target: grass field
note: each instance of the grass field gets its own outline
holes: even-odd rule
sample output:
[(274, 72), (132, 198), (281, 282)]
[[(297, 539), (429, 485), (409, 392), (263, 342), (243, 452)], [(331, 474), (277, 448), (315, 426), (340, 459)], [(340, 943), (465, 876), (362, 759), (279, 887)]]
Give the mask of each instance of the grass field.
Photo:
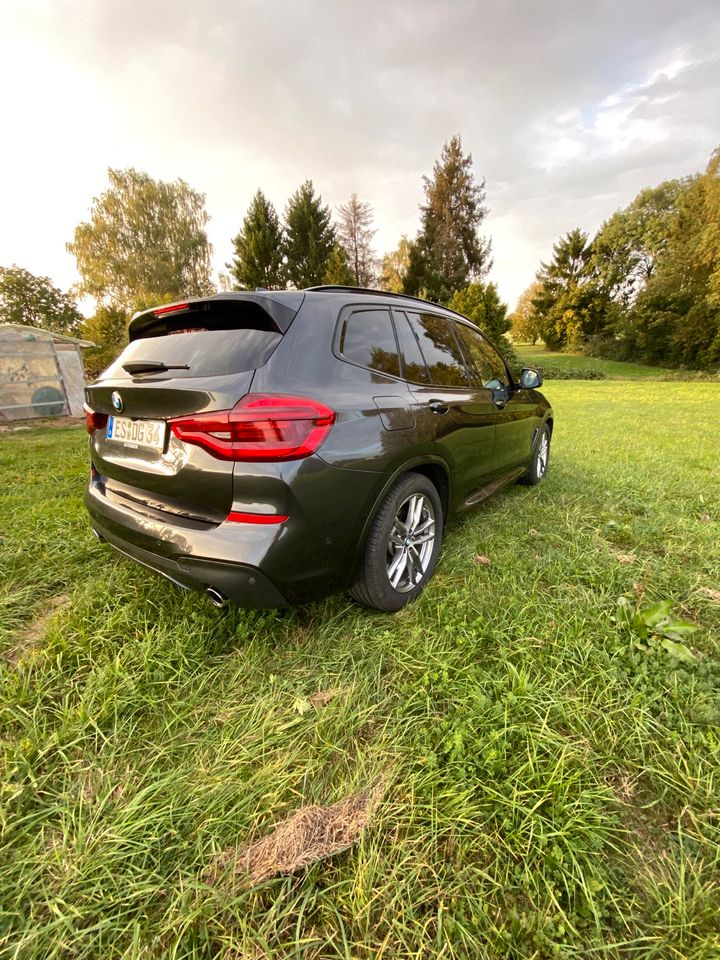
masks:
[[(550, 475), (539, 488), (509, 488), (450, 529), (437, 574), (418, 603), (396, 615), (371, 614), (341, 596), (288, 612), (216, 612), (201, 595), (188, 595), (113, 554), (91, 537), (80, 500), (87, 472), (85, 438), (78, 428), (0, 436), (0, 645), (0, 725), (2, 740), (0, 887), (0, 956), (11, 958), (490, 958), (665, 958), (707, 960), (720, 956), (720, 527), (719, 388), (711, 383), (551, 382), (545, 387), (557, 418)], [(367, 829), (352, 848), (301, 871), (250, 887), (230, 869), (231, 851), (305, 805), (333, 803), (379, 784), (385, 792)], [(680, 646), (630, 632), (614, 620), (620, 595), (642, 606), (671, 599), (679, 616), (701, 627)], [(326, 703), (312, 703), (314, 693), (330, 690)]]
[(600, 372), (610, 379), (634, 380), (647, 379), (675, 379), (690, 378), (695, 375), (691, 372), (675, 370), (643, 364), (610, 360), (548, 350), (542, 345), (518, 344), (516, 349), (522, 361), (530, 365), (536, 364), (542, 366), (544, 362), (556, 368), (570, 370), (592, 370)]

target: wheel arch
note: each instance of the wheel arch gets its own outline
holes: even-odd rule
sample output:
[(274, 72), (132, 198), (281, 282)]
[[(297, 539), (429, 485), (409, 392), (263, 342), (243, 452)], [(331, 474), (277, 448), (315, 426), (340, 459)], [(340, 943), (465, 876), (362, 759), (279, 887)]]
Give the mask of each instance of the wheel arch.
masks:
[(361, 535), (359, 539), (357, 556), (361, 557), (365, 548), (365, 544), (373, 521), (382, 503), (391, 487), (404, 476), (410, 473), (419, 473), (431, 481), (438, 491), (443, 509), (443, 524), (448, 518), (451, 500), (451, 483), (449, 470), (446, 464), (439, 458), (424, 458), (406, 462), (389, 476), (377, 495), (364, 523)]

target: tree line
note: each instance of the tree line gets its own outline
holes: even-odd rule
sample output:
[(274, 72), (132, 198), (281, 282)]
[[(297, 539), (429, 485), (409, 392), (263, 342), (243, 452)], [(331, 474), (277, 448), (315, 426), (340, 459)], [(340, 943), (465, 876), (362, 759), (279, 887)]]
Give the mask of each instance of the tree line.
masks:
[[(352, 285), (412, 294), (449, 305), (477, 321), (507, 352), (512, 349), (502, 336), (509, 328), (508, 312), (494, 284), (484, 281), (490, 265), (490, 241), (480, 234), (487, 212), (485, 182), (475, 178), (472, 156), (464, 152), (459, 134), (445, 144), (430, 176), (423, 177), (419, 230), (415, 239), (401, 238), (396, 249), (379, 258), (373, 246), (376, 231), (372, 205), (354, 194), (333, 212), (308, 179), (289, 198), (281, 216), (261, 188), (256, 191), (232, 243), (233, 256), (218, 280), (225, 290), (302, 288), (322, 284)], [(67, 248), (75, 257), (80, 280), (72, 294), (92, 297), (96, 305), (94, 316), (83, 319), (71, 297), (56, 289), (47, 278), (38, 278), (18, 267), (0, 268), (0, 320), (25, 323), (83, 336), (99, 346), (88, 354), (93, 373), (101, 368), (124, 346), (128, 319), (137, 310), (189, 296), (202, 296), (214, 291), (204, 195), (181, 180), (162, 182), (132, 168), (108, 170), (109, 187), (92, 201), (89, 220), (79, 223)]]
[[(550, 349), (582, 350), (595, 355), (706, 369), (720, 366), (720, 148), (714, 153), (705, 172), (644, 189), (628, 207), (613, 214), (592, 239), (578, 227), (555, 243), (550, 261), (541, 264), (534, 282), (521, 296), (512, 318), (487, 275), (492, 263), (490, 239), (481, 232), (487, 213), (485, 180), (476, 178), (472, 160), (457, 134), (444, 145), (430, 175), (423, 177), (419, 228), (415, 238), (401, 237), (397, 247), (380, 258), (374, 249), (375, 225), (372, 205), (354, 194), (333, 212), (309, 179), (297, 187), (280, 214), (261, 188), (256, 191), (232, 242), (233, 257), (219, 278), (222, 289), (280, 289), (335, 284), (369, 287), (419, 296), (451, 307), (479, 324), (512, 363), (517, 359), (505, 335), (511, 327), (514, 341), (544, 342)], [(67, 248), (76, 259), (80, 281), (70, 295), (19, 267), (0, 268), (0, 322), (21, 322), (81, 336), (99, 345), (89, 356), (92, 373), (102, 368), (125, 344), (128, 319), (135, 311), (160, 303), (214, 292), (204, 196), (182, 180), (163, 182), (133, 168), (108, 170), (109, 187), (92, 201), (89, 220), (79, 223)], [(97, 305), (92, 317), (83, 319), (73, 298), (89, 295)]]
[(720, 368), (720, 147), (714, 151), (705, 171), (642, 190), (629, 205), (606, 220), (592, 239), (578, 227), (569, 232), (555, 243), (550, 261), (541, 264), (534, 282), (524, 291), (511, 318), (513, 339), (534, 342), (542, 341), (553, 350), (582, 350), (591, 355), (623, 360), (633, 359), (666, 366), (708, 370)]

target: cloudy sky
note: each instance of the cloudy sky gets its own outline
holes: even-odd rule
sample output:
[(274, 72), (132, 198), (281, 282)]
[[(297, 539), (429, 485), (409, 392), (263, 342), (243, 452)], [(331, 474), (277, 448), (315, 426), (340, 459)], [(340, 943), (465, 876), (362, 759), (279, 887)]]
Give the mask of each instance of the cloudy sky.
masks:
[(486, 182), (495, 262), (491, 275), (511, 307), (558, 236), (577, 225), (591, 231), (645, 186), (702, 169), (720, 138), (720, 6), (717, 0), (570, 0), (467, 2), (416, 0), (292, 0), (0, 0), (0, 72), (3, 134), (0, 152), (0, 265), (18, 264), (66, 288), (78, 278), (65, 244), (106, 182), (106, 167), (134, 166), (162, 179), (181, 177), (206, 194), (216, 269), (222, 269), (252, 194), (260, 185), (280, 210), (299, 183), (309, 177), (333, 208), (355, 192), (375, 206), (378, 252), (394, 247), (401, 234), (416, 234), (422, 175), (429, 172), (445, 140), (458, 131)]

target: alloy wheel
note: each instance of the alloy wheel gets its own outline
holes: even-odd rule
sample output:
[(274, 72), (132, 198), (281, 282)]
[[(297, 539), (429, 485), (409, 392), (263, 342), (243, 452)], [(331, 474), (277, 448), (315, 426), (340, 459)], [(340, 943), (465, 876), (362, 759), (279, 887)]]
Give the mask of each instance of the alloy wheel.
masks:
[(436, 533), (436, 524), (434, 507), (430, 499), (422, 493), (414, 493), (402, 503), (394, 519), (387, 547), (387, 573), (391, 586), (400, 593), (410, 592), (423, 580), (429, 567), (434, 548)]
[(543, 431), (537, 453), (537, 474), (538, 478), (543, 477), (547, 468), (549, 449), (549, 442), (547, 432)]

